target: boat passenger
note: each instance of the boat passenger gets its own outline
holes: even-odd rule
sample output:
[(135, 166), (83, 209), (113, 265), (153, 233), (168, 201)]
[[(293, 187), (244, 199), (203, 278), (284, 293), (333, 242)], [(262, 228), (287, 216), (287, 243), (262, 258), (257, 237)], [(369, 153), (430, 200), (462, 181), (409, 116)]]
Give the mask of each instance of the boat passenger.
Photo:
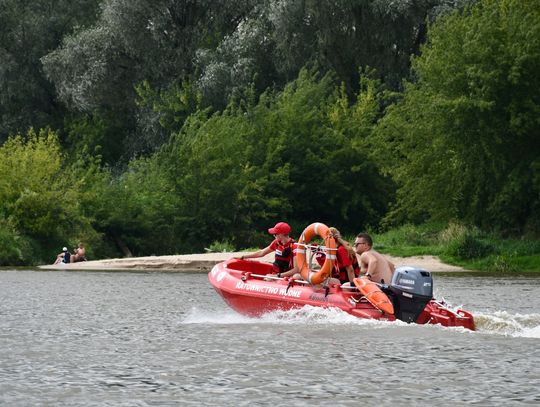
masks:
[(359, 233), (356, 238), (354, 245), (356, 253), (360, 255), (360, 259), (361, 269), (370, 280), (382, 284), (390, 284), (395, 267), (394, 264), (372, 248), (373, 244), (371, 236), (366, 233)]
[[(355, 251), (349, 242), (343, 239), (338, 229), (334, 227), (330, 227), (329, 229), (337, 245), (336, 260), (332, 274), (332, 281), (337, 283), (338, 279), (340, 285), (350, 283), (350, 286), (355, 287), (353, 279), (360, 276), (360, 268)], [(315, 249), (314, 256), (319, 265), (322, 266), (326, 259), (326, 253), (319, 247)]]
[[(279, 222), (272, 228), (268, 229), (268, 232), (276, 238), (265, 248), (253, 253), (243, 255), (237, 258), (243, 259), (256, 258), (262, 257), (274, 251), (275, 253), (275, 259), (273, 263), (273, 271), (279, 277), (284, 277), (289, 270), (293, 269), (293, 262), (295, 242), (289, 235), (291, 231), (291, 227), (286, 222)], [(295, 273), (289, 273), (287, 276)]]
[(343, 239), (338, 229), (334, 227), (330, 227), (329, 229), (337, 245), (336, 260), (336, 264), (334, 268), (333, 277), (339, 279), (341, 285), (350, 282), (351, 286), (354, 287), (353, 279), (360, 276), (360, 267), (357, 259), (355, 250), (353, 248), (347, 241)]

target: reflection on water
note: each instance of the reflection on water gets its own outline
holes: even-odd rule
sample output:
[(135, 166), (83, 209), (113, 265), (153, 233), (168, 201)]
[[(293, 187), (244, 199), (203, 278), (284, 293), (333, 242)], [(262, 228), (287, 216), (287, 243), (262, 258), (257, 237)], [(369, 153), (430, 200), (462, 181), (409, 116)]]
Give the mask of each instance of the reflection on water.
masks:
[(259, 319), (251, 319), (237, 314), (228, 308), (213, 290), (204, 274), (2, 271), (0, 279), (0, 405), (12, 406), (47, 405), (55, 406), (238, 405), (281, 405), (288, 402), (298, 405), (449, 405), (537, 405), (540, 401), (540, 375), (535, 363), (540, 360), (539, 307), (540, 277), (435, 276), (435, 295), (456, 306), (461, 306), (475, 315), (478, 329), (476, 333), (463, 329), (361, 320), (339, 311), (308, 307), (300, 310), (268, 314)]

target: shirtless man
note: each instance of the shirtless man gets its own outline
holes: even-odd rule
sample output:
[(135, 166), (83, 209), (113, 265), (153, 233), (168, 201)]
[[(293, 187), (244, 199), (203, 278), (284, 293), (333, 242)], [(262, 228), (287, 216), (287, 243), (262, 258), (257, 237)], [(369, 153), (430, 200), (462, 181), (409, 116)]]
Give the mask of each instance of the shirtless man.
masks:
[(84, 246), (82, 243), (79, 243), (78, 248), (74, 249), (74, 253), (75, 254), (71, 255), (70, 261), (71, 263), (78, 262), (86, 261), (86, 254)]
[(391, 283), (393, 273), (395, 269), (394, 264), (389, 261), (383, 256), (372, 248), (373, 243), (370, 235), (366, 233), (361, 233), (356, 237), (354, 245), (356, 253), (360, 255), (359, 260), (360, 258), (361, 269), (370, 280), (377, 283), (387, 284)]

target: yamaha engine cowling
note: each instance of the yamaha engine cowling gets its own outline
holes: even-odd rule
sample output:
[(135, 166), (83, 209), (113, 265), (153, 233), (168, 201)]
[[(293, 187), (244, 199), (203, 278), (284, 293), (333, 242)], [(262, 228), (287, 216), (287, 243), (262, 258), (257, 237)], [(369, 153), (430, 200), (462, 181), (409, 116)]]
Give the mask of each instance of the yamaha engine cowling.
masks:
[(415, 322), (433, 296), (433, 280), (430, 272), (418, 268), (406, 266), (395, 268), (391, 284), (388, 288), (393, 295), (395, 315), (397, 318), (405, 322)]

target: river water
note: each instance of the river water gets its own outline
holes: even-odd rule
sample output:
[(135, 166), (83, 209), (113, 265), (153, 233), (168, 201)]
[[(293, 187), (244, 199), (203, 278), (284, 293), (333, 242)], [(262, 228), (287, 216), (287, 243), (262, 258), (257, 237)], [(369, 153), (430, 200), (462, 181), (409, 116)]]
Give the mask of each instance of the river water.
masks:
[(540, 276), (520, 277), (457, 275), (434, 275), (435, 296), (472, 312), (476, 318), (478, 331), (356, 319), (340, 311), (311, 308), (267, 315), (259, 319), (246, 318), (229, 309), (209, 284), (205, 273), (148, 273), (3, 270), (0, 274), (0, 406), (264, 406), (290, 405), (299, 406), (461, 406), (468, 405), (489, 406), (540, 405)]

